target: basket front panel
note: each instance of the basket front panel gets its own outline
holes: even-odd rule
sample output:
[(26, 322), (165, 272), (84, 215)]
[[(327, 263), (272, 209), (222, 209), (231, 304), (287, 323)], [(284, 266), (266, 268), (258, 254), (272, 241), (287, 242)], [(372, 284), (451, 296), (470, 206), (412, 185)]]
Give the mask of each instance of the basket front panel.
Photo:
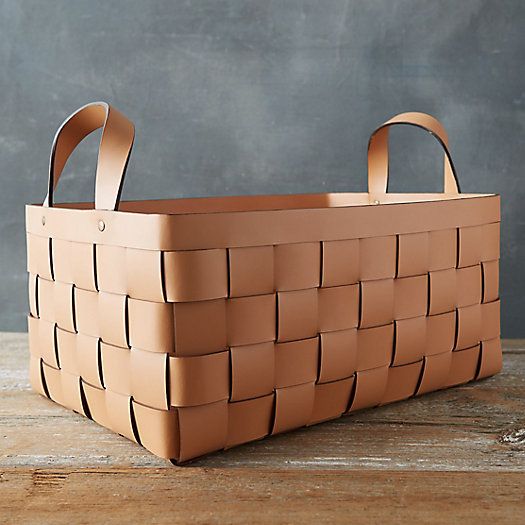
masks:
[(332, 419), (348, 413), (492, 375), (501, 367), (498, 288), (499, 222), (482, 215), (473, 222), (424, 231), (395, 231), (391, 234), (337, 239), (188, 250), (157, 250), (92, 244), (28, 233), (30, 367), (33, 389), (141, 444), (158, 455), (180, 461), (298, 427)]

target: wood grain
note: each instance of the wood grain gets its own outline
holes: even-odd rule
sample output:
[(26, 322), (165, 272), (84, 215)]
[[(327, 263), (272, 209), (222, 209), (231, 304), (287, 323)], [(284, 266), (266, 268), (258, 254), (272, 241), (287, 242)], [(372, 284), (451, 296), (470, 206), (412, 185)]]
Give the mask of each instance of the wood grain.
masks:
[(461, 519), (465, 523), (524, 521), (525, 517), (525, 354), (523, 341), (505, 342), (504, 371), (494, 378), (376, 409), (201, 458), (184, 467), (174, 467), (123, 438), (31, 392), (27, 378), (27, 338), (25, 334), (0, 334), (0, 522), (12, 523), (139, 522), (204, 523), (289, 523), (294, 522), (339, 523), (387, 520), (394, 523), (415, 519), (433, 524)]
[(208, 469), (102, 469), (64, 469), (28, 472), (10, 469), (2, 473), (2, 497), (0, 501), (0, 514), (11, 517), (18, 524), (38, 522), (68, 525), (93, 521), (107, 524), (136, 523), (225, 523), (234, 524), (285, 523), (458, 523), (467, 524), (524, 522), (523, 475), (516, 473), (381, 472), (375, 471), (361, 472), (318, 470), (307, 473), (298, 470)]

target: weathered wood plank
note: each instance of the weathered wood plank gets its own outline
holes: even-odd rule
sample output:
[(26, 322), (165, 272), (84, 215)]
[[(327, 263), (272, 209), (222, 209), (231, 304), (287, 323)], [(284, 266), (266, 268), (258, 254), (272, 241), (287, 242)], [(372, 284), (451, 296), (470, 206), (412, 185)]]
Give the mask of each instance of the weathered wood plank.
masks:
[(516, 351), (517, 352), (525, 352), (525, 339), (502, 339), (502, 344), (504, 352), (508, 353)]
[[(194, 466), (225, 468), (323, 469), (356, 470), (381, 469), (394, 470), (519, 471), (525, 469), (525, 355), (522, 343), (512, 345), (512, 351), (506, 352), (504, 371), (494, 378), (369, 411), (209, 456), (195, 461)], [(46, 467), (169, 467), (168, 463), (153, 456), (140, 447), (84, 418), (31, 392), (27, 378), (27, 351), (26, 334), (2, 334), (0, 348), (1, 373), (0, 378), (0, 467)]]
[(34, 472), (18, 469), (4, 470), (1, 477), (0, 515), (10, 523), (51, 523), (55, 524), (92, 523), (118, 524), (123, 523), (229, 523), (233, 524), (286, 523), (461, 523), (465, 524), (494, 523), (522, 523), (525, 518), (525, 506), (523, 490), (524, 476), (518, 473), (382, 472), (353, 472), (318, 470), (309, 472), (241, 469), (234, 470), (193, 468), (181, 469), (60, 469)]

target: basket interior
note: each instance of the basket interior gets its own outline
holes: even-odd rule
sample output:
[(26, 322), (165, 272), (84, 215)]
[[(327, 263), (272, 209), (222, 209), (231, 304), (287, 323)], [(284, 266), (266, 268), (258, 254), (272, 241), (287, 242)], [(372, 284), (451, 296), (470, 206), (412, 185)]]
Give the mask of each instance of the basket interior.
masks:
[[(371, 202), (369, 193), (324, 193), (320, 194), (262, 195), (228, 196), (150, 200), (121, 201), (119, 211), (152, 214), (174, 214), (213, 213), (276, 210), (293, 209), (326, 208), (377, 205), (379, 202)], [(422, 193), (409, 194), (405, 193), (389, 193), (382, 196), (380, 204), (390, 204), (486, 197), (494, 194), (466, 194)], [(91, 209), (95, 206), (93, 202), (81, 202), (79, 203), (62, 203), (54, 205), (62, 208)]]

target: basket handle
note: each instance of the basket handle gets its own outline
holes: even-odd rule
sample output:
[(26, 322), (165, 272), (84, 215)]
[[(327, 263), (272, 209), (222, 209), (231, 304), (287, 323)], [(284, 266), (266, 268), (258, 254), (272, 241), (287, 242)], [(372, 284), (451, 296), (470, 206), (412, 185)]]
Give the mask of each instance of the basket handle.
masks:
[(103, 128), (98, 155), (95, 183), (95, 208), (103, 210), (116, 210), (119, 204), (122, 186), (134, 139), (134, 126), (123, 114), (105, 102), (93, 102), (80, 108), (68, 117), (59, 128), (55, 136), (51, 151), (49, 170), (48, 192), (43, 205), (53, 207), (53, 193), (63, 170), (70, 156), (79, 143), (88, 135), (99, 128)]
[(448, 136), (442, 124), (436, 118), (424, 113), (410, 112), (397, 115), (384, 123), (373, 132), (368, 143), (368, 190), (371, 200), (379, 202), (377, 198), (387, 193), (388, 189), (388, 177), (389, 173), (388, 162), (389, 158), (388, 143), (389, 128), (396, 124), (416, 126), (425, 130), (435, 137), (444, 150), (444, 194), (456, 194), (460, 192), (456, 171), (448, 147)]

